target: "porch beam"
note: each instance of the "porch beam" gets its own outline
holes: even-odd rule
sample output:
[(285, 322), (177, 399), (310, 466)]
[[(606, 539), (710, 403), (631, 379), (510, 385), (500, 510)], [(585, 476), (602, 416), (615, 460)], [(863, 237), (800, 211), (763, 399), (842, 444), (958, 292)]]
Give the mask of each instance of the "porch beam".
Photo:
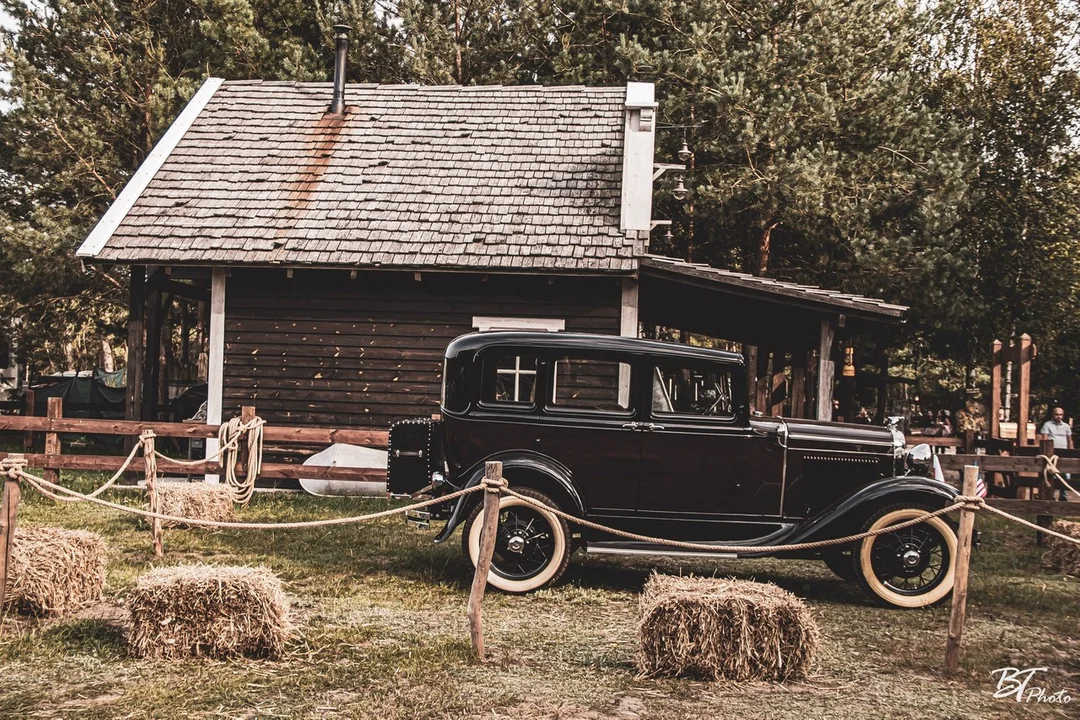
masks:
[[(223, 375), (224, 357), (226, 272), (225, 268), (214, 268), (212, 272), (210, 307), (209, 349), (208, 358), (208, 392), (206, 421), (208, 425), (220, 425), (222, 420), (223, 398)], [(206, 458), (212, 457), (218, 451), (218, 440), (209, 438), (206, 442)], [(219, 475), (207, 474), (204, 479), (209, 483), (219, 483)]]
[(126, 379), (125, 418), (129, 420), (141, 420), (144, 358), (145, 354), (144, 336), (145, 324), (144, 310), (146, 270), (145, 266), (132, 265), (130, 269)]

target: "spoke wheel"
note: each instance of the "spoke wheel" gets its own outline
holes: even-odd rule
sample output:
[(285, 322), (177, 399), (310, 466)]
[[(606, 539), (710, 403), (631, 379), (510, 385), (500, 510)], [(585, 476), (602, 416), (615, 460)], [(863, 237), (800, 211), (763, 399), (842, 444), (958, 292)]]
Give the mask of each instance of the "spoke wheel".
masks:
[[(555, 581), (564, 573), (570, 557), (569, 531), (566, 522), (552, 513), (511, 496), (505, 496), (500, 499), (499, 516), (494, 552), (488, 578), (489, 584), (505, 591), (519, 593), (532, 591)], [(478, 503), (470, 515), (463, 531), (463, 552), (470, 566), (474, 568), (479, 554), (480, 537), (482, 529), (482, 503)], [(555, 508), (555, 503), (542, 493), (526, 488), (515, 488), (516, 492)]]
[[(926, 607), (944, 601), (952, 591), (957, 543), (956, 535), (951, 526), (941, 517), (933, 517), (923, 523), (863, 540), (853, 558), (860, 582), (873, 599), (885, 605), (904, 608)], [(881, 529), (923, 516), (928, 512), (928, 508), (917, 506), (893, 506), (879, 511), (868, 520), (863, 531)]]

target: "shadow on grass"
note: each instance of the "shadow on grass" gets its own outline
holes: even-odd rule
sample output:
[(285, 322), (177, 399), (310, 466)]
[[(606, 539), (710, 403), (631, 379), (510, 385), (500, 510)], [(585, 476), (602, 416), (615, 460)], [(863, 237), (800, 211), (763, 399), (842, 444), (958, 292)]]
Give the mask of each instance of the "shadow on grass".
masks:
[(773, 561), (766, 564), (757, 561), (729, 562), (719, 565), (699, 562), (687, 565), (678, 564), (668, 560), (659, 560), (653, 564), (627, 559), (598, 561), (577, 556), (568, 568), (564, 581), (586, 589), (610, 590), (640, 593), (651, 572), (749, 580), (772, 583), (805, 599), (821, 602), (869, 605), (869, 601), (855, 583), (824, 575), (797, 574), (799, 569), (814, 561), (791, 560)]
[(123, 627), (115, 623), (98, 619), (82, 619), (46, 627), (40, 633), (41, 641), (63, 649), (67, 652), (78, 652), (91, 654), (100, 658), (126, 656), (127, 652)]

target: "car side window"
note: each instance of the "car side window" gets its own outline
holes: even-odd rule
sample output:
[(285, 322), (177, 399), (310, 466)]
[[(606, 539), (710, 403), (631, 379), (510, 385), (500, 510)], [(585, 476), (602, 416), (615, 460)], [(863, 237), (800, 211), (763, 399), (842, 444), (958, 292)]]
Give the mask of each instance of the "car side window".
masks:
[(679, 362), (657, 364), (653, 370), (651, 401), (653, 415), (682, 415), (729, 418), (735, 415), (732, 391), (732, 373), (718, 366), (700, 366)]
[(554, 370), (549, 407), (597, 411), (624, 412), (630, 409), (629, 393), (619, 389), (628, 385), (631, 370), (629, 364), (611, 360), (569, 356), (562, 356), (553, 360)]
[(520, 355), (508, 352), (488, 356), (484, 362), (483, 390), (481, 399), (483, 403), (497, 405), (530, 406), (535, 404), (537, 369), (537, 357), (528, 355)]

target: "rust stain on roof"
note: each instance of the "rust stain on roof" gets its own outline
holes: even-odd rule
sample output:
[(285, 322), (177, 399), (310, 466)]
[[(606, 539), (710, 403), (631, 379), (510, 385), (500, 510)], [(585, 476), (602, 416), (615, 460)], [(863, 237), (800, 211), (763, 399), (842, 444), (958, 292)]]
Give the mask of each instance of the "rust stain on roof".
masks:
[(283, 241), (308, 213), (312, 203), (312, 196), (321, 185), (326, 172), (330, 165), (335, 151), (341, 140), (350, 108), (346, 107), (345, 112), (341, 114), (327, 112), (322, 115), (310, 133), (312, 149), (306, 165), (301, 168), (294, 179), (287, 182), (284, 189), (289, 189), (289, 194), (278, 216), (282, 221), (277, 223), (274, 238), (274, 252), (271, 262), (279, 261), (281, 255), (288, 249), (289, 241)]

